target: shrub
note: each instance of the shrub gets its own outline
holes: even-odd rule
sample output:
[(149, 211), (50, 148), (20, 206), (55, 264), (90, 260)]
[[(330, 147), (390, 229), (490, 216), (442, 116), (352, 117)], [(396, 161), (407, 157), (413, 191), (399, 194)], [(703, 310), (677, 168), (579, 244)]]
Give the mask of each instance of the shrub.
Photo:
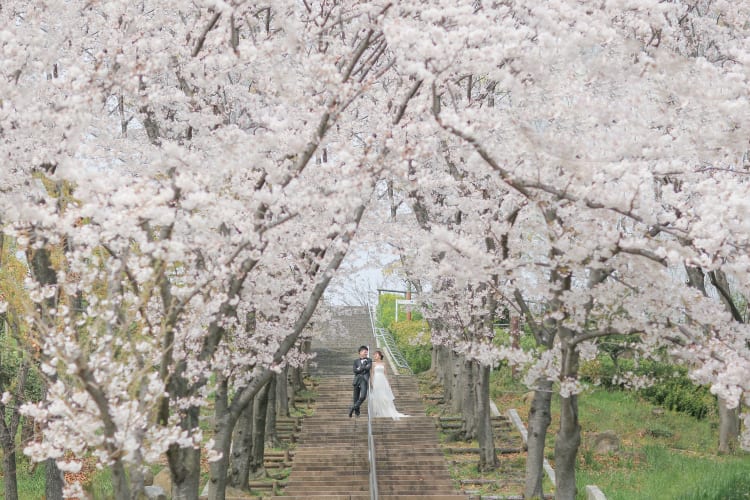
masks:
[(680, 374), (639, 391), (646, 400), (669, 409), (685, 413), (701, 420), (716, 412), (716, 399), (705, 386), (697, 386), (684, 374)]
[(377, 311), (377, 318), (380, 325), (390, 331), (394, 338), (399, 349), (402, 353), (413, 372), (418, 373), (428, 370), (431, 365), (431, 349), (429, 327), (418, 311), (412, 311), (412, 321), (406, 321), (406, 311), (399, 309), (399, 320), (395, 322), (395, 301), (403, 296), (396, 294), (380, 294)]
[(707, 387), (694, 384), (687, 375), (687, 369), (681, 366), (663, 362), (648, 360), (644, 360), (637, 364), (633, 359), (618, 359), (617, 364), (609, 356), (600, 356), (595, 359), (581, 364), (579, 372), (581, 379), (590, 383), (601, 383), (602, 387), (612, 390), (623, 388), (617, 381), (617, 376), (621, 376), (626, 373), (632, 373), (636, 376), (650, 378), (655, 382), (650, 386), (639, 390), (638, 394), (650, 402), (668, 409), (685, 413), (702, 420), (715, 412), (716, 400)]
[(419, 320), (417, 321), (400, 321), (392, 324), (390, 330), (393, 335), (397, 345), (414, 373), (419, 373), (428, 370), (431, 365), (431, 349), (429, 329), (426, 320)]

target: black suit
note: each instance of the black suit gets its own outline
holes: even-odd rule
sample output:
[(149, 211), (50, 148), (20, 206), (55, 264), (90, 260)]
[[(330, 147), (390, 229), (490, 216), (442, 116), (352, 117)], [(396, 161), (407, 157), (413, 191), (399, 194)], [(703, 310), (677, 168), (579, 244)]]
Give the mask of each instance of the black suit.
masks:
[(370, 371), (372, 364), (372, 360), (369, 358), (360, 359), (354, 360), (353, 369), (354, 376), (353, 387), (353, 400), (352, 409), (359, 416), (361, 404), (366, 400), (369, 385)]

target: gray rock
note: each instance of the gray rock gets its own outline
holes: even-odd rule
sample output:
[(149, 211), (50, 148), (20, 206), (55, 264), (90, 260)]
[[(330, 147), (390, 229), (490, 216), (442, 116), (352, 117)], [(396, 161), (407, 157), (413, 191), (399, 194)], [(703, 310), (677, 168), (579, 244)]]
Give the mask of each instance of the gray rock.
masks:
[(162, 487), (156, 486), (151, 485), (144, 488), (144, 492), (147, 499), (152, 500), (167, 500), (167, 496)]
[(153, 486), (161, 488), (166, 495), (167, 500), (171, 500), (171, 494), (172, 488), (170, 472), (168, 467), (165, 467), (154, 476), (153, 481)]
[(152, 486), (154, 483), (154, 475), (152, 471), (148, 469), (146, 469), (143, 474), (144, 478), (144, 485), (147, 486)]
[(600, 433), (593, 434), (591, 448), (595, 454), (605, 454), (619, 451), (620, 447), (620, 439), (614, 431), (608, 430)]

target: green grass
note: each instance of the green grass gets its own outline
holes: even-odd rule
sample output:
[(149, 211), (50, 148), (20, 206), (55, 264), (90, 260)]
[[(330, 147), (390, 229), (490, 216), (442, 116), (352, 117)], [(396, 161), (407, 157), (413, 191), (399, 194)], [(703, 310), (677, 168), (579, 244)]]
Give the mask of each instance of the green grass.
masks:
[[(596, 484), (604, 493), (608, 500), (628, 500), (648, 498), (690, 500), (737, 500), (750, 498), (750, 462), (740, 457), (731, 457), (701, 456), (677, 453), (661, 445), (650, 445), (644, 447), (637, 460), (630, 462), (623, 460), (614, 461), (608, 467), (578, 469), (577, 474), (577, 483), (580, 492), (588, 484)], [(585, 498), (584, 494), (579, 494), (578, 498)]]
[[(597, 388), (579, 395), (579, 419), (581, 427), (582, 440), (578, 455), (576, 477), (580, 500), (585, 499), (585, 485), (596, 484), (609, 500), (750, 500), (750, 454), (742, 452), (732, 456), (717, 455), (718, 437), (718, 417), (714, 414), (700, 420), (686, 414), (668, 410), (655, 413), (653, 404), (630, 392), (612, 391)], [(490, 395), (502, 413), (515, 407), (523, 419), (527, 420), (530, 393), (507, 369), (493, 370)], [(591, 445), (592, 434), (607, 430), (614, 431), (620, 438), (620, 452), (606, 455), (594, 455)], [(548, 430), (545, 454), (554, 469), (554, 443), (559, 424), (559, 396), (554, 395), (552, 401), (552, 422)], [(545, 480), (544, 492), (551, 492), (550, 484)], [(471, 470), (457, 472), (471, 476)], [(440, 392), (434, 388), (429, 388), (433, 392)]]
[[(579, 400), (579, 414), (582, 430), (582, 440), (577, 468), (578, 499), (584, 499), (584, 485), (596, 484), (610, 500), (633, 500), (646, 498), (692, 500), (750, 499), (750, 454), (743, 453), (733, 456), (716, 456), (718, 439), (715, 419), (699, 420), (684, 414), (670, 411), (657, 415), (653, 412), (654, 406), (630, 393), (598, 390), (591, 393), (583, 394)], [(621, 439), (621, 452), (612, 454), (595, 456), (589, 447), (591, 434), (612, 429)], [(553, 421), (549, 443), (551, 452), (558, 420), (556, 406), (553, 402)]]
[(104, 468), (103, 470), (98, 470), (92, 475), (91, 482), (88, 489), (91, 494), (93, 499), (97, 500), (100, 499), (113, 498), (114, 494), (110, 469)]
[[(19, 498), (24, 499), (36, 499), (43, 498), (45, 493), (45, 468), (43, 464), (39, 464), (30, 475), (28, 465), (25, 461), (19, 461), (17, 474)], [(4, 493), (4, 476), (0, 478), (0, 498), (5, 498)]]

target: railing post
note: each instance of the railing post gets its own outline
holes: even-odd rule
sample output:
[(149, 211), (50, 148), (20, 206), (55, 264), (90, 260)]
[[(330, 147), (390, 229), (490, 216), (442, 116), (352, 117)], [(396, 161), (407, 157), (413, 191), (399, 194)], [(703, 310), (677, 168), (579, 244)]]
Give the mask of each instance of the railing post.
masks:
[(371, 500), (378, 500), (378, 490), (376, 466), (376, 460), (374, 440), (372, 432), (372, 418), (368, 407), (368, 449), (370, 468), (370, 494)]

